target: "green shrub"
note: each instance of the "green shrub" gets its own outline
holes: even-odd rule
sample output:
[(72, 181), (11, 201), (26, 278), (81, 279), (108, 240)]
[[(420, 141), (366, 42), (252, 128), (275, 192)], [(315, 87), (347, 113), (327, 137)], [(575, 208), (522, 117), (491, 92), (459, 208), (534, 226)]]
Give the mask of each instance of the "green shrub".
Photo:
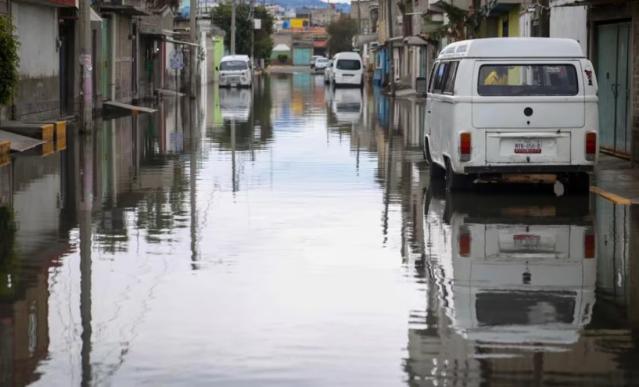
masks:
[(283, 64), (288, 62), (288, 56), (284, 54), (279, 54), (277, 57), (279, 62)]
[(0, 104), (5, 105), (9, 103), (16, 92), (18, 81), (18, 71), (19, 59), (18, 50), (19, 44), (14, 35), (14, 30), (11, 19), (5, 16), (0, 16)]

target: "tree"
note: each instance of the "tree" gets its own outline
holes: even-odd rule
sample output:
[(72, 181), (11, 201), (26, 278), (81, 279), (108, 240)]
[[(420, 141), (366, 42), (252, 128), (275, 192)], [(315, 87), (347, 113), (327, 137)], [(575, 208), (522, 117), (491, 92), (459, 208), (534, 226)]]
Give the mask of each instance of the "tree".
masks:
[(327, 32), (329, 36), (327, 44), (328, 51), (331, 56), (342, 51), (352, 51), (352, 38), (356, 35), (358, 30), (357, 21), (347, 16), (341, 16), (340, 18), (330, 23), (327, 28)]
[[(439, 3), (438, 6), (446, 16), (447, 22), (441, 25), (441, 27), (430, 33), (430, 39), (436, 41), (440, 40), (445, 37), (453, 41), (456, 41), (474, 38), (483, 20), (490, 16), (492, 11), (497, 6), (497, 0), (487, 0), (484, 5), (476, 9), (466, 10), (455, 6), (455, 5), (444, 2)], [(432, 15), (428, 14), (423, 17), (429, 23), (433, 23)]]
[(3, 16), (0, 19), (0, 104), (5, 105), (10, 102), (16, 91), (18, 82), (18, 67), (19, 61), (18, 48), (19, 44), (13, 35), (14, 31), (11, 19)]
[[(273, 42), (271, 36), (273, 32), (273, 18), (263, 6), (254, 7), (255, 19), (261, 19), (261, 29), (255, 31), (255, 38), (254, 42), (255, 58), (260, 59), (269, 59), (273, 46)], [(252, 21), (250, 17), (250, 6), (245, 3), (236, 5), (236, 54), (250, 55), (251, 48), (250, 44), (251, 40), (251, 33)], [(230, 47), (231, 29), (231, 22), (232, 8), (231, 3), (224, 3), (215, 7), (211, 13), (212, 23), (225, 30), (225, 36), (224, 41), (225, 47)]]

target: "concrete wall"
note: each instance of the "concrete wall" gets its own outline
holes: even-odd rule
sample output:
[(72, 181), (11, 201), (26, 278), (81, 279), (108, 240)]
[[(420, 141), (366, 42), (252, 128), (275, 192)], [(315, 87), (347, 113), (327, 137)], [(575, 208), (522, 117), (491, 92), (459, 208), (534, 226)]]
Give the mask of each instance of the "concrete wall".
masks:
[(552, 6), (550, 12), (550, 37), (554, 37), (569, 38), (577, 40), (580, 44), (584, 53), (588, 54), (588, 11), (587, 6), (576, 5), (578, 6), (570, 5), (572, 6)]
[(630, 56), (631, 56), (632, 69), (630, 74), (631, 78), (631, 104), (630, 104), (632, 124), (632, 141), (631, 150), (633, 160), (639, 160), (639, 3), (633, 1), (632, 6), (632, 20), (631, 41), (632, 43)]
[(41, 6), (18, 2), (12, 2), (11, 7), (12, 18), (20, 44), (19, 52), (20, 60), (19, 70), (20, 80), (17, 94), (14, 100), (16, 108), (16, 119), (39, 119), (56, 117), (59, 115), (60, 101), (59, 72), (59, 54), (57, 48), (58, 27), (57, 8)]

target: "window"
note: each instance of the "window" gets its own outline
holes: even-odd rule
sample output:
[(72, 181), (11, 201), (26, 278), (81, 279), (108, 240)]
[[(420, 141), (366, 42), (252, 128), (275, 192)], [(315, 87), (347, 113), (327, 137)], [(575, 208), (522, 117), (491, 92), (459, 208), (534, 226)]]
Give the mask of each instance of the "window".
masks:
[(248, 68), (247, 63), (248, 62), (243, 61), (239, 61), (234, 60), (230, 61), (225, 61), (220, 63), (220, 70), (244, 70)]
[(454, 61), (456, 62), (450, 62), (449, 67), (447, 73), (446, 79), (443, 92), (447, 94), (453, 94), (457, 68), (459, 62)]
[(431, 82), (430, 91), (433, 93), (441, 93), (445, 82), (446, 71), (448, 66), (448, 62), (442, 62), (437, 65), (431, 78)]
[(342, 70), (358, 70), (361, 68), (361, 64), (359, 60), (353, 59), (339, 59), (336, 64), (336, 68)]
[(457, 61), (453, 62), (441, 62), (435, 66), (431, 75), (429, 89), (431, 93), (442, 93), (452, 94), (454, 90), (454, 85), (458, 63)]
[(576, 70), (573, 65), (565, 64), (540, 64), (530, 65), (508, 64), (481, 65), (479, 72), (478, 89), (479, 95), (486, 96), (566, 96), (577, 95), (579, 90)]
[(439, 64), (437, 63), (435, 63), (432, 68), (430, 74), (429, 79), (428, 77), (429, 83), (428, 88), (428, 92), (432, 92), (433, 90), (434, 83), (434, 79), (437, 68)]

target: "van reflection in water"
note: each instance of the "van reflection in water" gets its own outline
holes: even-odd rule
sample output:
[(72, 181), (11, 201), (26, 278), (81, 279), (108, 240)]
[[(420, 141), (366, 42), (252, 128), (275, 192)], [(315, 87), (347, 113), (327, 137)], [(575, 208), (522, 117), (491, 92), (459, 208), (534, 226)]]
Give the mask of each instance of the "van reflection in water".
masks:
[(363, 97), (361, 89), (344, 89), (327, 87), (329, 95), (326, 99), (328, 105), (330, 103), (330, 109), (336, 118), (337, 122), (342, 123), (357, 123), (360, 119), (362, 112)]
[(222, 118), (225, 120), (240, 122), (248, 122), (252, 105), (252, 90), (243, 88), (219, 88), (220, 103), (220, 107)]
[(557, 198), (553, 197), (507, 196), (461, 194), (449, 196), (446, 200), (432, 192), (426, 194), (427, 221), (441, 219), (450, 229), (450, 241), (442, 241), (449, 249), (450, 256), (441, 258), (441, 272), (445, 276), (440, 293), (449, 314), (452, 328), (466, 340), (474, 340), (478, 347), (542, 350), (550, 350), (578, 342), (580, 329), (590, 322), (595, 296), (596, 267), (593, 219), (590, 215), (588, 197)]

